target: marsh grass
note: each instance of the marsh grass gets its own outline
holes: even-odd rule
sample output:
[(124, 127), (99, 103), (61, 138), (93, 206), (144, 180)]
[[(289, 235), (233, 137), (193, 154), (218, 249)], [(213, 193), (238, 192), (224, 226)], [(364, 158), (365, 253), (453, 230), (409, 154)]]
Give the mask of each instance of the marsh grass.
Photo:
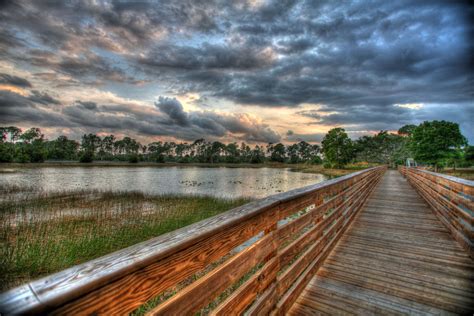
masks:
[(246, 199), (223, 199), (199, 196), (173, 196), (169, 195), (157, 196), (134, 192), (81, 191), (49, 193), (14, 187), (0, 189), (0, 292), (31, 280), (90, 260), (199, 221), (248, 202)]
[(467, 180), (474, 181), (474, 168), (459, 168), (455, 169), (449, 168), (445, 168), (447, 169), (442, 169), (440, 172), (448, 175), (460, 178)]

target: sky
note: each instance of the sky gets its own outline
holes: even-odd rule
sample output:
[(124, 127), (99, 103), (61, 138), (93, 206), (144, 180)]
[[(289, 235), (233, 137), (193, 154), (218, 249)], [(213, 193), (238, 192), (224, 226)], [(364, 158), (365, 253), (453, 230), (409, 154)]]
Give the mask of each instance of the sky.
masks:
[(470, 143), (474, 143), (474, 82), (473, 78), (474, 10), (466, 1), (336, 1), (244, 0), (222, 1), (187, 0), (165, 1), (52, 1), (0, 0), (0, 125), (14, 125), (22, 128), (39, 127), (48, 139), (63, 135), (79, 140), (84, 133), (133, 137), (144, 143), (155, 141), (191, 141), (200, 138), (225, 142), (269, 143), (306, 141), (318, 144), (330, 128), (343, 127), (353, 139), (383, 130), (395, 131), (405, 124), (418, 124), (426, 120), (447, 120), (457, 122)]

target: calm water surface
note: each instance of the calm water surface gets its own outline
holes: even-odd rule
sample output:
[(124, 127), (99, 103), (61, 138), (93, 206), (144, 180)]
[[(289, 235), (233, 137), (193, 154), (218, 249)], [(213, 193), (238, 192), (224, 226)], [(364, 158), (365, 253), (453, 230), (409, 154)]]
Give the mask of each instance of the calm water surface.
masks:
[(324, 181), (328, 179), (325, 175), (293, 172), (288, 169), (260, 168), (211, 168), (189, 167), (61, 167), (42, 167), (40, 168), (27, 168), (9, 169), (10, 172), (0, 173), (0, 185), (9, 184), (39, 188), (51, 192), (67, 190), (93, 189), (119, 191), (138, 191), (154, 194), (187, 194), (208, 195), (220, 197), (242, 197), (261, 198), (265, 196)]

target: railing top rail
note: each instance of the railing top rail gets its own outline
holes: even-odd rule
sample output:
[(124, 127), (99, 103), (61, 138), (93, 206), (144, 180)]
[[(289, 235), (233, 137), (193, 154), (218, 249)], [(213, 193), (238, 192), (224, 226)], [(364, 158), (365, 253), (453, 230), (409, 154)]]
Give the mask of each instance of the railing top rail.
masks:
[(467, 186), (474, 187), (474, 181), (469, 180), (457, 177), (439, 173), (434, 172), (426, 170), (413, 167), (405, 167), (404, 165), (404, 168), (409, 169), (414, 169), (420, 172), (426, 173), (434, 176), (446, 179), (446, 180), (454, 182), (463, 185)]
[(379, 166), (356, 172), (320, 183), (277, 194), (246, 204), (210, 218), (118, 251), (73, 267), (64, 270), (31, 282), (0, 294), (0, 306), (22, 306), (23, 310), (33, 310), (40, 309), (46, 306), (57, 306), (85, 294), (106, 284), (145, 267), (151, 263), (167, 257), (206, 238), (275, 207), (281, 204), (318, 191), (362, 174), (386, 166)]

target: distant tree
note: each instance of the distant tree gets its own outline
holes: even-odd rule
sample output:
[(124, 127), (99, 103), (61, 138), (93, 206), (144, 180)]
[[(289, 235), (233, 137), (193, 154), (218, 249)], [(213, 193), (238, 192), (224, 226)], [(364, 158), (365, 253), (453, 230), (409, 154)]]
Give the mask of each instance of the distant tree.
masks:
[(322, 161), (319, 155), (320, 153), (320, 147), (317, 145), (312, 145), (304, 141), (300, 141), (297, 145), (299, 156), (300, 162), (307, 162), (311, 163), (320, 164)]
[(18, 138), (21, 133), (21, 131), (19, 128), (12, 126), (8, 127), (0, 127), (0, 162), (5, 163), (9, 162), (13, 162), (15, 155), (15, 148), (14, 141)]
[(156, 142), (154, 142), (148, 145), (148, 152), (149, 150), (151, 160), (156, 161), (154, 162), (164, 163), (165, 161), (166, 155), (170, 152), (171, 148), (171, 147), (170, 143), (166, 142), (164, 143), (160, 141)]
[(60, 136), (55, 140), (53, 140), (46, 143), (47, 159), (64, 160), (73, 160), (77, 159), (77, 152), (79, 147), (79, 143), (73, 140), (69, 140), (66, 136)]
[(100, 160), (112, 160), (114, 152), (114, 148), (115, 136), (113, 135), (109, 135), (103, 137), (99, 145), (98, 156)]
[(460, 151), (462, 147), (467, 145), (467, 139), (461, 134), (458, 123), (449, 122), (442, 120), (444, 121), (425, 121), (414, 129), (410, 139), (409, 146), (414, 155), (415, 160), (433, 165), (436, 170), (442, 166), (443, 162), (453, 157)]
[(471, 166), (474, 165), (474, 146), (466, 146), (464, 152), (464, 161), (465, 161), (467, 166)]
[(138, 163), (139, 159), (138, 155), (136, 154), (132, 154), (129, 156), (129, 160), (127, 160), (131, 163)]
[(302, 160), (301, 158), (298, 144), (293, 144), (288, 146), (286, 151), (289, 159), (289, 163), (295, 164), (301, 162)]
[(15, 145), (15, 161), (25, 163), (28, 162), (43, 162), (46, 157), (46, 150), (44, 144), (44, 136), (39, 128), (33, 127), (21, 134), (19, 137), (20, 142)]
[(222, 143), (217, 141), (213, 141), (210, 145), (207, 146), (206, 155), (206, 162), (214, 163), (215, 162), (219, 162), (222, 152), (225, 150), (226, 146)]
[(94, 153), (93, 152), (89, 150), (86, 150), (82, 152), (79, 159), (79, 162), (84, 163), (89, 163), (93, 162), (94, 157)]
[(257, 145), (254, 149), (250, 151), (250, 160), (249, 162), (253, 164), (259, 163), (263, 163), (265, 160), (265, 153), (262, 147)]
[(37, 128), (33, 127), (26, 131), (22, 134), (19, 137), (19, 139), (23, 141), (25, 143), (30, 143), (34, 141), (35, 140), (42, 140), (44, 136), (41, 132), (39, 128)]
[(227, 163), (236, 163), (240, 162), (240, 153), (238, 145), (235, 143), (230, 143), (226, 145), (224, 149), (225, 153), (225, 158)]
[(265, 159), (265, 154), (263, 150), (263, 148), (259, 147), (258, 148), (257, 152), (254, 152), (248, 145), (243, 142), (242, 141), (240, 148), (241, 161), (244, 162), (258, 163), (255, 161), (260, 160), (259, 154), (263, 154), (262, 163)]
[(176, 158), (178, 162), (187, 162), (189, 159), (189, 154), (187, 154), (189, 147), (187, 143), (179, 143), (181, 144), (176, 144), (175, 148), (175, 152)]
[(12, 143), (13, 143), (18, 139), (22, 132), (20, 128), (14, 126), (11, 126), (7, 127), (0, 127), (0, 131), (1, 137), (0, 141), (9, 141)]
[(13, 143), (7, 142), (0, 142), (0, 162), (3, 163), (13, 162), (13, 161), (15, 157), (15, 146)]
[(334, 128), (329, 131), (325, 136), (322, 142), (322, 151), (327, 162), (333, 167), (339, 168), (350, 162), (354, 155), (353, 145), (351, 140), (348, 136), (343, 128)]
[(285, 162), (286, 154), (286, 149), (284, 145), (280, 143), (276, 143), (278, 144), (269, 144), (267, 147), (267, 151), (270, 156), (270, 160), (276, 162)]
[(83, 151), (88, 151), (94, 153), (95, 153), (100, 146), (101, 144), (101, 138), (98, 136), (94, 134), (84, 134), (82, 137), (81, 143), (81, 147)]
[(400, 135), (388, 133), (387, 131), (380, 131), (379, 133), (373, 136), (363, 136), (353, 143), (357, 160), (375, 163), (381, 163), (393, 165), (402, 163), (407, 158), (408, 154), (406, 150), (406, 138)]
[(416, 125), (408, 124), (410, 125), (405, 125), (398, 130), (398, 134), (402, 136), (411, 136), (414, 130), (417, 126)]

